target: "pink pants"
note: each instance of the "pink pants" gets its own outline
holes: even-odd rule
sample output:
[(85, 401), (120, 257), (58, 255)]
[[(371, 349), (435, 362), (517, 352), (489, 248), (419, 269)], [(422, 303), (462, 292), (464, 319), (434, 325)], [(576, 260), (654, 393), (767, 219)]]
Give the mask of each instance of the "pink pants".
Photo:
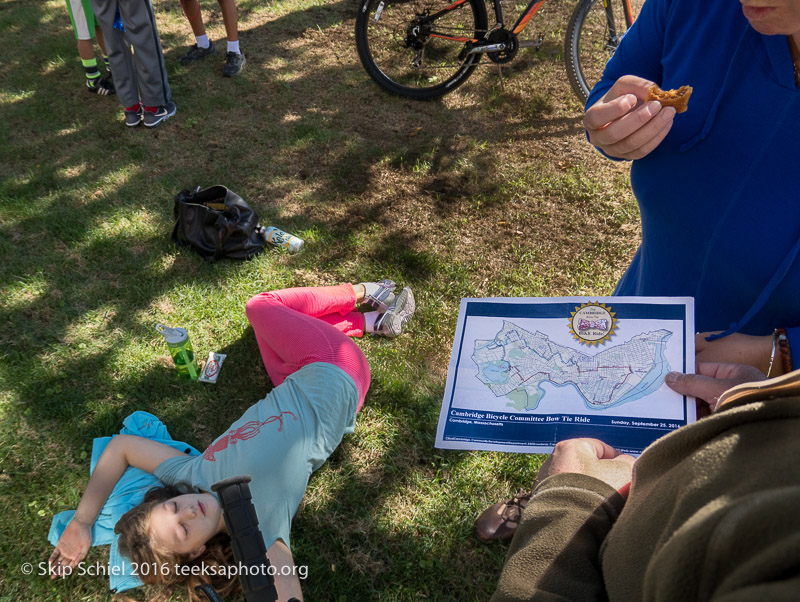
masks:
[(362, 407), (370, 382), (370, 370), (363, 352), (348, 336), (361, 337), (364, 332), (364, 316), (355, 310), (356, 298), (352, 285), (343, 284), (338, 286), (320, 287), (301, 287), (261, 293), (251, 298), (246, 305), (246, 315), (254, 330), (265, 367), (274, 385), (280, 385), (288, 376), (306, 365), (316, 362), (330, 363), (340, 368), (354, 379), (359, 395), (358, 410)]

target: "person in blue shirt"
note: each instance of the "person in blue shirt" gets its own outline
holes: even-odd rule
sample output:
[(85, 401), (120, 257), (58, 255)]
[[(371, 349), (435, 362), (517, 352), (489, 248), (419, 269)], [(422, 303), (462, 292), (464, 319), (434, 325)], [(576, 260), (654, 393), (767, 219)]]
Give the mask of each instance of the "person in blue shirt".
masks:
[[(725, 0), (708, 4), (689, 0), (648, 0), (587, 100), (584, 122), (590, 142), (610, 158), (631, 160), (631, 184), (639, 204), (642, 221), (642, 244), (614, 293), (619, 295), (688, 296), (695, 297), (698, 361), (726, 361), (753, 365), (767, 373), (772, 358), (775, 376), (775, 328), (786, 328), (790, 347), (800, 350), (800, 314), (794, 307), (800, 291), (800, 194), (796, 176), (800, 129), (800, 8), (798, 0)], [(686, 113), (679, 114), (655, 101), (646, 102), (647, 90), (654, 82), (664, 90), (689, 85), (694, 88)]]
[[(645, 296), (690, 296), (695, 298), (696, 350), (698, 369), (716, 362), (751, 365), (772, 378), (800, 367), (793, 359), (792, 350), (800, 358), (800, 314), (795, 307), (800, 294), (800, 186), (797, 179), (800, 144), (800, 0), (721, 0), (710, 2), (691, 0), (647, 0), (587, 100), (584, 122), (589, 141), (609, 158), (631, 161), (631, 183), (641, 211), (642, 243), (615, 291), (616, 295)], [(524, 491), (485, 510), (476, 521), (476, 536), (483, 541), (512, 538), (531, 493)], [(675, 109), (646, 99), (653, 83), (666, 90), (693, 86), (687, 112), (676, 115)]]
[[(143, 503), (126, 513), (115, 525), (120, 551), (139, 569), (138, 576), (145, 584), (186, 585), (190, 599), (198, 599), (193, 587), (207, 580), (224, 596), (237, 585), (237, 573), (221, 569), (232, 560), (224, 519), (216, 494), (211, 492), (213, 483), (235, 476), (250, 475), (253, 502), (280, 600), (302, 599), (298, 569), (291, 554), (290, 527), (312, 473), (333, 453), (345, 433), (353, 433), (357, 411), (361, 408), (371, 380), (367, 358), (349, 337), (368, 333), (390, 337), (398, 336), (415, 311), (415, 300), (409, 287), (394, 295), (395, 284), (388, 280), (376, 283), (287, 289), (258, 294), (247, 303), (247, 316), (255, 333), (262, 359), (275, 387), (266, 397), (250, 407), (227, 431), (210, 444), (202, 455), (189, 456), (171, 446), (137, 435), (117, 435), (109, 442), (96, 465), (76, 511), (49, 559), (54, 576), (71, 574), (92, 545), (92, 526), (117, 482), (130, 466), (156, 475), (166, 486), (149, 491)], [(355, 309), (359, 303), (374, 311), (362, 313)]]

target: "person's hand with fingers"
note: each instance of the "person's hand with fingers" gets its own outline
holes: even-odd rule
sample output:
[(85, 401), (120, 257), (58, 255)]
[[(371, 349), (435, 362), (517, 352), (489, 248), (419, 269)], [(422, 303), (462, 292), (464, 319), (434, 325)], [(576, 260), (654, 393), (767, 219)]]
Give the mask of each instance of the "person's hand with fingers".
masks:
[(658, 101), (646, 101), (648, 90), (654, 82), (635, 76), (627, 75), (617, 80), (605, 95), (585, 112), (583, 120), (590, 142), (609, 156), (628, 160), (639, 159), (649, 154), (658, 146), (670, 130), (676, 111), (671, 107), (662, 107)]
[(73, 573), (79, 562), (85, 558), (92, 543), (91, 526), (73, 518), (64, 531), (48, 562), (53, 571), (51, 573), (51, 579), (64, 575), (69, 575)]
[(769, 368), (773, 339), (772, 335), (760, 336), (754, 336), (737, 333), (733, 333), (722, 338), (709, 341), (705, 340), (709, 336), (720, 332), (706, 332), (695, 335), (696, 363), (703, 363), (708, 362), (753, 365), (766, 375)]
[(748, 382), (755, 382), (767, 379), (759, 369), (749, 365), (710, 362), (697, 365), (698, 374), (685, 374), (677, 372), (669, 372), (665, 378), (665, 382), (670, 388), (683, 395), (692, 396), (705, 401), (712, 412), (716, 410), (719, 397), (727, 390), (737, 385)]
[(536, 480), (540, 482), (549, 476), (562, 473), (578, 473), (594, 477), (608, 484), (614, 488), (619, 489), (630, 482), (635, 458), (621, 452), (599, 440), (588, 438), (562, 440), (555, 447), (551, 456), (542, 465)]

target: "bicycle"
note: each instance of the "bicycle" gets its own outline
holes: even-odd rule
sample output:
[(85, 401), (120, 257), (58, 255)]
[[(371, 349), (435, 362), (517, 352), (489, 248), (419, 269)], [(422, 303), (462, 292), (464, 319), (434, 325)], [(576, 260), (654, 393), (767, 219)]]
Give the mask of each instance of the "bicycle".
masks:
[[(512, 28), (505, 27), (500, 0), (492, 0), (496, 24), (488, 28), (486, 0), (361, 0), (355, 24), (356, 44), (361, 62), (370, 77), (380, 86), (391, 93), (414, 99), (432, 99), (451, 92), (469, 78), (484, 54), (494, 63), (500, 65), (514, 60), (520, 48), (531, 47), (538, 48), (542, 40), (519, 40), (519, 35), (546, 0), (531, 0)], [(600, 78), (605, 64), (616, 49), (622, 36), (632, 24), (644, 0), (579, 0), (568, 21), (564, 49), (564, 57), (569, 81), (576, 96), (585, 103), (591, 88)]]

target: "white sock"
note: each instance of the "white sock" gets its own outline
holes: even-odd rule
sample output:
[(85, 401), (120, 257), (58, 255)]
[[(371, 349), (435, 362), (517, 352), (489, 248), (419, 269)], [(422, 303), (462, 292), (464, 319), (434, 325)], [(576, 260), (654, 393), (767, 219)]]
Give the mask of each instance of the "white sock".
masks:
[(363, 313), (365, 321), (364, 331), (367, 333), (375, 333), (375, 323), (378, 318), (381, 314), (377, 311)]
[(196, 40), (197, 46), (204, 49), (209, 47), (210, 43), (207, 34), (203, 34), (202, 36), (195, 36)]
[(237, 41), (227, 41), (227, 52), (233, 52), (237, 54), (241, 53), (240, 52), (239, 43), (238, 39)]

